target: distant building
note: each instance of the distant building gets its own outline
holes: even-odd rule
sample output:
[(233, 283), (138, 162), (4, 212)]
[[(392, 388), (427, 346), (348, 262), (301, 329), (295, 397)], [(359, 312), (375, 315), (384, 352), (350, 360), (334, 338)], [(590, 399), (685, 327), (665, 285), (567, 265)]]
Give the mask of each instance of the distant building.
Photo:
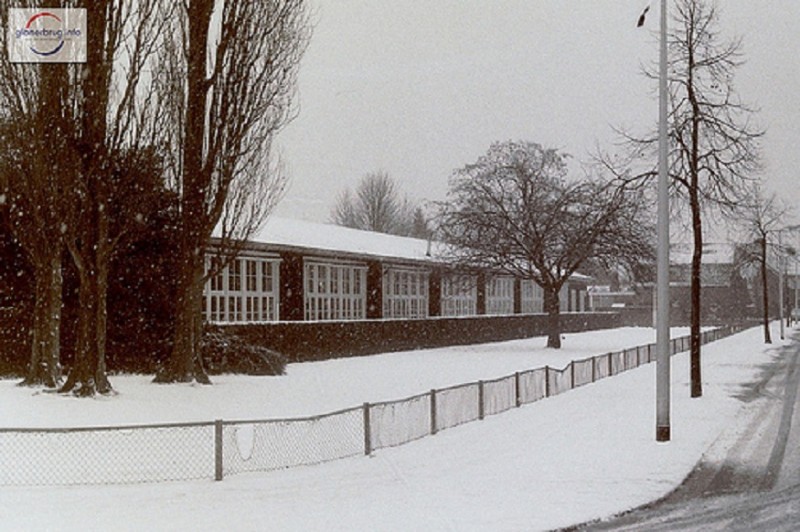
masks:
[[(763, 316), (763, 301), (760, 268), (753, 258), (752, 245), (713, 242), (704, 244), (701, 266), (701, 318), (703, 323), (720, 323)], [(670, 249), (670, 321), (674, 324), (689, 324), (691, 308), (691, 278), (692, 244), (673, 244)], [(626, 313), (637, 316), (634, 321), (644, 324), (653, 322), (654, 294), (655, 284), (654, 280), (635, 288), (636, 296), (625, 300)], [(770, 262), (768, 266), (768, 285), (771, 316), (778, 316), (778, 269)]]

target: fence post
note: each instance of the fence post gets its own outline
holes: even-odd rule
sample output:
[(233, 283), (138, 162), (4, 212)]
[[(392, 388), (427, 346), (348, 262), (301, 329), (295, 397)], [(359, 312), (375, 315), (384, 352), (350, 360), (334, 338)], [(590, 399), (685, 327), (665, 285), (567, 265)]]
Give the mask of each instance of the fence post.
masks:
[(364, 434), (364, 443), (365, 455), (368, 456), (370, 455), (372, 450), (371, 439), (371, 427), (370, 410), (370, 406), (369, 402), (365, 402), (363, 405)]
[(478, 384), (478, 414), (479, 420), (483, 420), (485, 416), (484, 395), (484, 381), (479, 379)]
[(613, 369), (612, 358), (613, 354), (608, 352), (607, 356), (608, 362), (608, 376), (613, 376)]
[(598, 361), (596, 356), (592, 358), (592, 383), (596, 382), (596, 366)]
[(575, 387), (575, 364), (573, 360), (571, 363), (570, 361), (570, 389), (574, 389)]
[(430, 405), (431, 409), (430, 413), (431, 421), (431, 434), (433, 435), (437, 433), (436, 410), (436, 390), (432, 389), (430, 392)]
[(637, 367), (641, 366), (640, 353), (640, 346), (637, 345), (636, 348), (636, 367)]
[(545, 369), (545, 397), (549, 397), (550, 395), (550, 383), (549, 374), (550, 370), (549, 365), (546, 365), (544, 369)]
[(515, 402), (516, 407), (520, 407), (522, 403), (520, 390), (521, 388), (520, 383), (521, 385), (521, 377), (520, 372), (515, 372), (515, 398), (516, 404)]
[(223, 422), (221, 419), (217, 419), (214, 426), (215, 438), (215, 481), (221, 481), (223, 478)]

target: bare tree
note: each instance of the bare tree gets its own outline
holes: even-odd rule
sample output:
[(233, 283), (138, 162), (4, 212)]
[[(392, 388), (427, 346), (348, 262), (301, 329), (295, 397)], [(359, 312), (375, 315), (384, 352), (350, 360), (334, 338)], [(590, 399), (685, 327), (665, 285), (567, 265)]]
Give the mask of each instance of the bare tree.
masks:
[[(670, 150), (669, 158), (672, 193), (688, 211), (693, 242), (691, 273), (690, 359), (691, 397), (702, 396), (700, 324), (701, 320), (701, 275), (704, 213), (713, 211), (728, 215), (733, 215), (748, 187), (760, 171), (759, 140), (764, 133), (753, 125), (754, 109), (741, 101), (734, 88), (734, 75), (742, 63), (742, 40), (738, 38), (725, 42), (718, 31), (719, 13), (715, 2), (704, 0), (675, 0), (668, 40), (669, 54), (669, 94), (670, 98), (669, 131)], [(643, 156), (654, 162), (658, 141), (657, 135), (641, 138), (626, 134), (636, 156)], [(636, 177), (655, 177), (656, 170), (648, 170)], [(657, 72), (645, 72), (650, 78), (657, 79)]]
[(359, 182), (353, 194), (349, 188), (340, 193), (331, 212), (330, 221), (338, 225), (375, 232), (422, 238), (426, 238), (427, 228), (424, 212), (420, 206), (415, 207), (407, 196), (402, 196), (396, 181), (384, 171), (367, 173)]
[(110, 265), (122, 241), (141, 223), (145, 208), (142, 201), (138, 212), (112, 211), (124, 203), (121, 197), (128, 193), (118, 175), (142, 168), (154, 169), (153, 147), (162, 145), (163, 122), (166, 117), (155, 100), (150, 70), (170, 16), (171, 4), (160, 0), (143, 0), (133, 3), (122, 0), (87, 1), (87, 62), (74, 68), (70, 83), (74, 113), (71, 133), (77, 168), (66, 196), (69, 211), (65, 219), (65, 243), (78, 273), (79, 285), (78, 292), (79, 306), (75, 362), (61, 391), (86, 396), (113, 391), (106, 373), (107, 299)]
[[(140, 167), (133, 157), (142, 145), (158, 145), (157, 135), (162, 129), (153, 111), (151, 92), (147, 89), (145, 71), (168, 14), (162, 0), (73, 2), (64, 0), (61, 7), (87, 7), (87, 62), (83, 64), (12, 65), (6, 60), (0, 61), (3, 77), (0, 89), (4, 119), (9, 122), (2, 132), (6, 148), (4, 162), (12, 170), (7, 185), (17, 213), (18, 234), (34, 267), (37, 282), (37, 308), (35, 315), (33, 351), (27, 383), (42, 380), (37, 371), (49, 373), (42, 382), (53, 386), (60, 342), (58, 334), (61, 303), (61, 256), (66, 246), (77, 268), (79, 280), (79, 316), (75, 362), (62, 390), (84, 395), (112, 391), (105, 372), (106, 302), (108, 267), (118, 243), (139, 220), (114, 211), (121, 159), (128, 169)], [(31, 171), (39, 177), (29, 181), (20, 172)], [(5, 3), (1, 11), (3, 20), (7, 22), (8, 12)]]
[[(3, 121), (0, 132), (3, 148), (0, 154), (0, 192), (9, 208), (10, 229), (24, 251), (33, 270), (35, 291), (32, 331), (32, 350), (26, 376), (22, 384), (55, 387), (60, 384), (60, 332), (62, 293), (62, 259), (64, 232), (64, 193), (70, 165), (66, 139), (66, 118), (61, 110), (66, 107), (67, 71), (65, 65), (11, 65), (6, 54), (0, 58), (0, 115)], [(7, 6), (0, 11), (0, 24), (7, 32), (8, 24)], [(52, 164), (57, 160), (64, 166), (57, 171)]]
[(747, 237), (753, 241), (754, 246), (750, 247), (744, 259), (757, 263), (760, 271), (763, 310), (762, 319), (765, 343), (772, 343), (769, 325), (769, 306), (768, 269), (770, 250), (774, 251), (772, 254), (779, 262), (788, 250), (783, 248), (777, 235), (781, 231), (789, 212), (788, 207), (782, 204), (774, 193), (765, 197), (760, 186), (755, 186), (748, 201), (744, 206), (741, 220)]
[(413, 211), (409, 236), (421, 239), (431, 239), (433, 232), (430, 226), (429, 220), (422, 206), (417, 206)]
[(486, 267), (511, 273), (533, 281), (543, 288), (545, 312), (549, 313), (548, 347), (559, 348), (561, 344), (559, 292), (567, 281), (582, 265), (591, 261), (608, 266), (617, 265), (632, 268), (639, 263), (652, 260), (652, 230), (642, 203), (618, 182), (598, 179), (568, 180), (566, 157), (555, 150), (531, 142), (506, 142), (493, 144), (488, 151), (474, 163), (455, 171), (451, 179), (447, 201), (439, 204), (439, 230), (444, 242), (449, 245), (448, 258), (469, 266)]
[(228, 257), (262, 224), (283, 191), (285, 178), (272, 149), (273, 136), (292, 118), (297, 68), (311, 33), (304, 0), (265, 0), (261, 2), (239, 2), (220, 0), (188, 0), (180, 5), (161, 60), (163, 69), (159, 77), (159, 93), (167, 104), (173, 127), (168, 130), (170, 150), (176, 154), (171, 166), (172, 185), (179, 195), (179, 236), (174, 248), (177, 258), (177, 314), (171, 358), (156, 376), (156, 382), (192, 381), (208, 382), (198, 350), (201, 331), (200, 305), (205, 275), (205, 257), (212, 232), (216, 230)]

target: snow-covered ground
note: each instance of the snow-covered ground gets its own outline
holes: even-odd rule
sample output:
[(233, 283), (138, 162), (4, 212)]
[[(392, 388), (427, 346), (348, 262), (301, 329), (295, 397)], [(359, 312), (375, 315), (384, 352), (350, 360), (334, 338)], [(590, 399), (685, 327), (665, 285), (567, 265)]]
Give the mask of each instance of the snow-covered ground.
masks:
[[(689, 400), (687, 355), (673, 357), (672, 443), (654, 443), (654, 364), (648, 365), (509, 412), (455, 428), (397, 448), (378, 450), (371, 458), (357, 457), (316, 466), (230, 477), (221, 482), (181, 482), (161, 484), (51, 488), (3, 488), (0, 492), (0, 528), (12, 530), (140, 529), (163, 530), (534, 530), (558, 527), (616, 513), (662, 496), (679, 484), (718, 435), (747, 407), (734, 397), (740, 385), (754, 379), (760, 365), (776, 354), (762, 344), (760, 329), (753, 329), (704, 347), (704, 398)], [(112, 381), (120, 395), (92, 400), (64, 398), (14, 386), (14, 381), (0, 381), (0, 427), (52, 427), (279, 417), (317, 414), (359, 404), (403, 397), (433, 388), (499, 376), (548, 364), (559, 368), (576, 359), (653, 341), (652, 329), (629, 329), (567, 335), (562, 352), (543, 349), (543, 338), (477, 346), (418, 351), (352, 359), (290, 365), (286, 377), (217, 377), (214, 386), (155, 386), (144, 376), (116, 376)]]
[[(561, 369), (571, 361), (656, 341), (652, 328), (623, 328), (564, 335), (562, 350), (545, 349), (546, 338), (541, 337), (507, 342), (415, 351), (287, 365), (287, 375), (276, 377), (217, 376), (213, 378), (214, 386), (188, 385), (152, 385), (152, 376), (112, 376), (111, 381), (117, 392), (117, 396), (92, 400), (54, 396), (17, 387), (15, 380), (0, 380), (0, 427), (45, 427), (92, 426), (137, 423), (145, 424), (196, 421), (278, 418), (315, 415), (372, 402), (398, 399), (437, 388), (499, 377), (547, 365)], [(688, 328), (675, 328), (672, 337), (688, 334)]]

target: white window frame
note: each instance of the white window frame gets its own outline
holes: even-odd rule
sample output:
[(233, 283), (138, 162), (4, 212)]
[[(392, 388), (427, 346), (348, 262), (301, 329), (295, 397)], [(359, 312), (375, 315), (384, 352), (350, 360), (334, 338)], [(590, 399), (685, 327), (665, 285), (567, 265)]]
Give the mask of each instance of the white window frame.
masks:
[(383, 318), (388, 319), (422, 319), (429, 317), (429, 271), (421, 269), (394, 267), (385, 267), (383, 273)]
[(568, 284), (564, 283), (559, 292), (559, 304), (560, 312), (569, 312), (569, 289)]
[[(279, 321), (280, 279), (280, 258), (271, 256), (254, 256), (244, 255), (234, 259), (215, 276), (207, 280), (204, 292), (203, 316), (206, 321), (217, 323), (270, 322)], [(204, 262), (207, 273), (215, 260), (222, 260), (210, 255)]]
[(506, 275), (499, 275), (490, 277), (486, 282), (486, 315), (506, 315), (514, 313), (514, 285), (515, 281), (514, 277)]
[(441, 316), (449, 317), (464, 316), (472, 316), (477, 314), (477, 276), (466, 274), (444, 274), (441, 279), (441, 295), (440, 300)]
[(521, 304), (521, 314), (544, 313), (544, 290), (535, 281), (528, 279), (522, 279), (520, 288)]
[(304, 260), (303, 270), (304, 316), (305, 321), (327, 321), (358, 320), (366, 318), (366, 281), (367, 267), (362, 264), (328, 261), (318, 259)]

